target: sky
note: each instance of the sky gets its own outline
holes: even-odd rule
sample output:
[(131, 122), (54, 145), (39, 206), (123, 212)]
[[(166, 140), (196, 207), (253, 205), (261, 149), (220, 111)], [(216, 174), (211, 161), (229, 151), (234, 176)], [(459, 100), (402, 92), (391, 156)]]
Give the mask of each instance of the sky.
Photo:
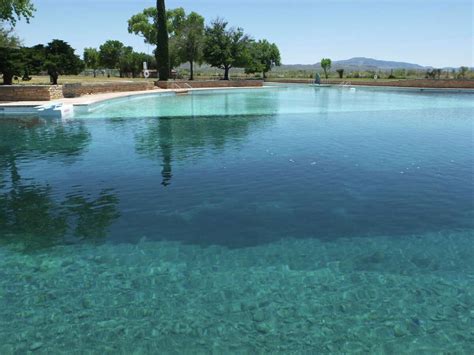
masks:
[[(323, 57), (328, 57), (334, 60), (348, 59), (354, 57), (368, 57), (385, 60), (401, 61), (436, 67), (474, 66), (473, 59), (474, 43), (473, 0), (229, 0), (166, 0), (167, 9), (182, 7), (188, 12), (195, 11), (203, 15), (208, 23), (217, 17), (224, 18), (230, 25), (240, 27), (255, 39), (266, 39), (279, 45), (284, 64), (315, 64)], [(84, 47), (97, 47), (108, 39), (119, 40), (139, 51), (151, 54), (153, 49), (144, 43), (142, 37), (127, 33), (127, 20), (134, 14), (141, 12), (144, 8), (157, 5), (155, 0), (32, 0), (38, 10), (29, 24), (23, 21), (17, 24), (16, 32), (27, 46), (48, 42), (53, 39), (61, 39), (70, 43), (76, 50), (76, 54), (82, 54)]]

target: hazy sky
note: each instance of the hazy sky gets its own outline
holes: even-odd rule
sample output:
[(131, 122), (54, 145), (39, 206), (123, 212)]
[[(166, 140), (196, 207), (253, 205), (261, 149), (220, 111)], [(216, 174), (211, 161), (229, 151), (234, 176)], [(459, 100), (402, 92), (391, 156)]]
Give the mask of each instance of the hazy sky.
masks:
[[(279, 45), (284, 64), (314, 64), (322, 57), (329, 57), (335, 60), (361, 56), (390, 60), (403, 61), (438, 67), (468, 65), (473, 67), (473, 0), (276, 0), (167, 0), (167, 8), (183, 7), (188, 11), (195, 11), (203, 15), (208, 22), (217, 17), (225, 18), (232, 25), (243, 27), (245, 31), (257, 39), (265, 38)], [(81, 55), (84, 47), (97, 47), (107, 39), (117, 39), (138, 50), (151, 53), (152, 49), (145, 45), (140, 37), (127, 33), (127, 19), (144, 8), (157, 4), (155, 0), (33, 0), (38, 10), (30, 25), (22, 22), (17, 25), (17, 32), (26, 45), (45, 43), (55, 38), (67, 40)]]

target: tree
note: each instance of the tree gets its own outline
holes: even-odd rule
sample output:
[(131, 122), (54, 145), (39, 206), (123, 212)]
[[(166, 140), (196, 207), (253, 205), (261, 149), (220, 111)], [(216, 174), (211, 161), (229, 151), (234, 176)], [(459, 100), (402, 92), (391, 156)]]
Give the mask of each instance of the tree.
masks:
[(13, 82), (13, 77), (17, 75), (21, 75), (21, 72), (23, 69), (24, 56), (20, 48), (20, 41), (18, 37), (14, 35), (12, 29), (8, 29), (0, 26), (0, 73), (3, 74), (3, 85), (11, 85)]
[(206, 28), (205, 32), (206, 36), (204, 48), (204, 60), (212, 66), (224, 70), (224, 80), (229, 80), (229, 72), (231, 68), (238, 67), (246, 67), (251, 59), (249, 50), (250, 44), (250, 38), (245, 34), (241, 28), (233, 28), (227, 29), (228, 22), (217, 18), (211, 25)]
[(100, 64), (104, 67), (108, 69), (119, 69), (120, 59), (124, 45), (122, 42), (115, 40), (109, 40), (100, 46), (99, 50)]
[(336, 71), (338, 74), (340, 79), (342, 79), (344, 74), (344, 69), (337, 69)]
[(46, 49), (44, 45), (41, 44), (28, 48), (27, 47), (23, 48), (25, 61), (25, 69), (31, 74), (35, 74), (37, 75), (44, 71), (44, 64), (46, 61)]
[[(166, 11), (168, 36), (168, 46), (170, 62), (170, 69), (174, 68), (185, 62), (190, 62), (190, 67), (196, 62), (200, 62), (202, 58), (202, 50), (204, 39), (204, 19), (198, 14), (192, 11), (188, 16), (183, 8), (177, 8)], [(158, 13), (157, 7), (151, 7), (143, 10), (142, 12), (132, 16), (128, 21), (128, 32), (138, 35), (144, 38), (144, 42), (149, 44), (158, 45), (157, 31), (158, 27), (157, 21)]]
[(100, 65), (100, 55), (98, 50), (94, 48), (86, 48), (85, 47), (83, 57), (84, 55), (84, 61), (86, 68), (92, 69), (94, 77), (96, 77), (96, 72)]
[(124, 47), (122, 53), (119, 64), (121, 73), (124, 74), (130, 75), (134, 78), (139, 75), (143, 68), (143, 62), (149, 62), (149, 56), (143, 53), (134, 52), (132, 47)]
[[(144, 9), (141, 13), (132, 16), (128, 21), (128, 32), (138, 35), (144, 38), (144, 42), (148, 44), (157, 45), (157, 32), (158, 26), (157, 22), (158, 12), (157, 6)], [(181, 8), (166, 10), (168, 36), (172, 37), (175, 36), (176, 32), (181, 28), (186, 17), (185, 10)]]
[(465, 79), (468, 72), (469, 72), (469, 68), (465, 66), (461, 66), (459, 69), (459, 71), (458, 78), (463, 79)]
[(205, 26), (204, 25), (204, 18), (195, 12), (191, 12), (188, 17), (187, 15), (176, 31), (176, 45), (180, 61), (190, 63), (190, 80), (194, 80), (194, 62), (202, 62), (203, 55), (204, 37)]
[(119, 60), (119, 65), (120, 77), (122, 77), (127, 73), (131, 73), (133, 70), (133, 48), (130, 46), (125, 46), (127, 47), (123, 47), (120, 53)]
[(425, 75), (425, 78), (430, 79), (435, 79), (436, 73), (434, 70), (428, 69)]
[(170, 74), (170, 62), (168, 29), (167, 26), (167, 16), (166, 11), (165, 0), (157, 0), (157, 19), (156, 23), (157, 31), (157, 47), (155, 53), (157, 64), (158, 65), (159, 79), (161, 81), (168, 81)]
[(74, 50), (67, 42), (56, 39), (49, 43), (45, 48), (46, 60), (44, 66), (50, 77), (52, 85), (57, 85), (59, 75), (77, 75), (83, 70), (84, 64), (80, 58), (76, 55)]
[(327, 58), (323, 58), (321, 61), (320, 65), (324, 72), (326, 80), (327, 78), (328, 80), (328, 72), (331, 68), (332, 63), (331, 59)]
[(0, 48), (10, 47), (8, 48), (17, 47), (21, 44), (21, 43), (20, 39), (14, 34), (12, 29), (8, 29), (0, 24)]
[(245, 73), (262, 73), (264, 79), (266, 75), (274, 66), (281, 66), (281, 58), (279, 50), (276, 44), (272, 44), (265, 40), (261, 40), (257, 42), (251, 42), (249, 47), (251, 60), (250, 61), (245, 69)]
[(17, 47), (0, 47), (0, 71), (3, 75), (3, 85), (12, 85), (14, 77), (21, 75), (24, 68), (24, 57), (21, 49)]
[(35, 9), (33, 5), (30, 0), (0, 0), (0, 21), (4, 21), (9, 23), (13, 26), (15, 26), (17, 20), (22, 19), (20, 18), (24, 17), (28, 23), (30, 19), (33, 15)]

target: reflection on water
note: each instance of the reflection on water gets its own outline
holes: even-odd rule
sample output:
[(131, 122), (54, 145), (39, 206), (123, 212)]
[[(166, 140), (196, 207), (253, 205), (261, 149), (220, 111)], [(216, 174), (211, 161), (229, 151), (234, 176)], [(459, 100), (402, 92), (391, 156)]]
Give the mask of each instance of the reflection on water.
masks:
[(231, 115), (220, 118), (201, 116), (186, 119), (182, 118), (178, 119), (171, 117), (163, 117), (147, 120), (146, 128), (136, 136), (136, 152), (152, 160), (161, 160), (162, 172), (162, 186), (170, 185), (172, 177), (172, 161), (181, 162), (194, 159), (206, 154), (209, 150), (222, 152), (225, 148), (227, 141), (236, 142), (243, 139), (248, 134), (250, 130), (269, 122), (272, 117), (264, 116), (236, 116)]
[(0, 188), (0, 234), (2, 242), (23, 242), (25, 250), (50, 246), (60, 243), (69, 243), (75, 240), (94, 240), (106, 238), (106, 231), (112, 221), (120, 216), (117, 210), (118, 199), (111, 190), (102, 190), (95, 199), (86, 192), (78, 191), (69, 193), (62, 202), (55, 199), (53, 189), (58, 187), (48, 184), (38, 184), (30, 179), (23, 179), (20, 165), (24, 162), (30, 162), (47, 157), (59, 161), (63, 164), (74, 164), (75, 160), (80, 158), (90, 142), (91, 136), (83, 124), (73, 125), (50, 123), (37, 119), (21, 119), (9, 121), (0, 121), (0, 171), (2, 178)]
[[(244, 247), (264, 244), (289, 237), (331, 239), (350, 236), (403, 235), (473, 227), (472, 140), (472, 111), (470, 97), (446, 95), (421, 96), (403, 93), (354, 93), (341, 90), (290, 89), (280, 91), (244, 92), (211, 94), (205, 93), (181, 97), (137, 99), (136, 105), (129, 102), (111, 104), (107, 118), (105, 108), (67, 122), (45, 121), (34, 119), (0, 121), (0, 221), (2, 242), (22, 241), (31, 247), (82, 241), (136, 242), (143, 239), (182, 241), (190, 244)], [(155, 114), (147, 117), (126, 117), (128, 111), (141, 109)], [(359, 101), (361, 110), (353, 111)]]

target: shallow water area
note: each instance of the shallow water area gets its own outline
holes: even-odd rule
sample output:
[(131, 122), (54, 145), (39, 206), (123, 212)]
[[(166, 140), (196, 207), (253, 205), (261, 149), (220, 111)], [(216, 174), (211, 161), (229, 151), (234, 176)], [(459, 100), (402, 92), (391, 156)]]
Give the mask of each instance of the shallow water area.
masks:
[(287, 352), (316, 351), (320, 353), (362, 352), (405, 353), (472, 353), (474, 334), (474, 272), (472, 232), (458, 232), (408, 236), (396, 239), (388, 237), (339, 239), (333, 242), (322, 242), (316, 239), (295, 240), (289, 239), (263, 246), (234, 250), (218, 246), (204, 248), (164, 242), (142, 242), (136, 245), (72, 246), (57, 247), (30, 255), (4, 251), (0, 262), (2, 295), (0, 302), (2, 353), (22, 353), (40, 344), (42, 353), (67, 352), (71, 349), (78, 349), (82, 352), (129, 353), (135, 351), (149, 354), (159, 349), (165, 352)]
[(302, 353), (474, 353), (474, 233), (473, 132), (474, 102), (472, 94), (396, 92), (357, 89), (293, 87), (193, 93), (185, 96), (145, 97), (111, 101), (64, 121), (33, 118), (0, 118), (0, 353), (99, 353)]

